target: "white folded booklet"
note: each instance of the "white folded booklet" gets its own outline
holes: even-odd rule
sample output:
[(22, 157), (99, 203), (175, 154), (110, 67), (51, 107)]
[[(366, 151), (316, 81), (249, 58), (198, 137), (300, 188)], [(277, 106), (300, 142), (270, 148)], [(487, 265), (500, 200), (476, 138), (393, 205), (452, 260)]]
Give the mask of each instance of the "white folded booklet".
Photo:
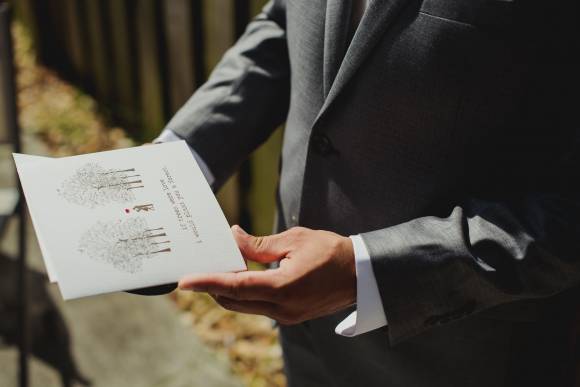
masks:
[(69, 299), (117, 291), (129, 290), (175, 282), (185, 275), (194, 273), (239, 271), (247, 269), (219, 205), (185, 142), (175, 142), (61, 158), (50, 158), (18, 154), (13, 155), (50, 280), (58, 283), (64, 299)]

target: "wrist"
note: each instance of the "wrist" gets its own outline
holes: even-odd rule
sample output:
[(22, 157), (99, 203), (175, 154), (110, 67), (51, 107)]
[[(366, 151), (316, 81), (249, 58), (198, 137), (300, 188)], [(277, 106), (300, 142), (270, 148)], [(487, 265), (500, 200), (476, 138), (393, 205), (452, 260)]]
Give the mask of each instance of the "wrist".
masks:
[(342, 260), (343, 265), (349, 279), (348, 283), (349, 291), (349, 305), (353, 305), (356, 304), (357, 288), (357, 279), (356, 264), (354, 248), (351, 238), (341, 236), (340, 247), (341, 252), (340, 253)]

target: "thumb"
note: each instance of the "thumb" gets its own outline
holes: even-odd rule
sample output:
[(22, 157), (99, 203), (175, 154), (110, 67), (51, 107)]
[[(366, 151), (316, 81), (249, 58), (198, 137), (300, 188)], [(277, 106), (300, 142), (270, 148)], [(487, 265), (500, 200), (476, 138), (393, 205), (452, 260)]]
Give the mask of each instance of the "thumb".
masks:
[(250, 260), (262, 263), (268, 263), (281, 260), (284, 259), (289, 251), (289, 246), (285, 238), (280, 234), (276, 234), (268, 236), (253, 236), (247, 233), (238, 225), (231, 226), (233, 235), (244, 257)]

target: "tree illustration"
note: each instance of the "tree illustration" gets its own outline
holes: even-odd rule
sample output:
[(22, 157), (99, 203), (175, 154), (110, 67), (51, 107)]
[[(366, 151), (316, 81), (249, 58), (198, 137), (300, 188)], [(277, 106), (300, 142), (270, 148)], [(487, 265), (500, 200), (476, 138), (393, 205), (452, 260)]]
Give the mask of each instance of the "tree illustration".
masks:
[(152, 258), (158, 254), (171, 252), (170, 243), (163, 227), (157, 228), (150, 228), (146, 220), (142, 217), (135, 217), (124, 220), (119, 220), (111, 222), (98, 222), (94, 225), (81, 236), (78, 247), (78, 251), (94, 260), (110, 264), (117, 270), (129, 273), (135, 273), (142, 270), (144, 260)]
[(69, 202), (86, 207), (93, 208), (113, 202), (120, 203), (127, 203), (135, 200), (134, 190), (144, 187), (140, 175), (136, 173), (134, 168), (117, 170), (113, 169), (105, 169), (97, 163), (87, 163), (75, 171), (71, 177), (65, 180), (57, 191), (59, 195)]

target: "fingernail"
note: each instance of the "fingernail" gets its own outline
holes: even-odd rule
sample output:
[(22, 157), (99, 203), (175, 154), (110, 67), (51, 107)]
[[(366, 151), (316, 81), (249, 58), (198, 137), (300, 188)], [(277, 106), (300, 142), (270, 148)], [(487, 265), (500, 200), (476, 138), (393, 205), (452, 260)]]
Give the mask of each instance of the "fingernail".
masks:
[(235, 225), (234, 228), (235, 231), (241, 235), (243, 235), (245, 236), (249, 234), (242, 228), (238, 225)]

